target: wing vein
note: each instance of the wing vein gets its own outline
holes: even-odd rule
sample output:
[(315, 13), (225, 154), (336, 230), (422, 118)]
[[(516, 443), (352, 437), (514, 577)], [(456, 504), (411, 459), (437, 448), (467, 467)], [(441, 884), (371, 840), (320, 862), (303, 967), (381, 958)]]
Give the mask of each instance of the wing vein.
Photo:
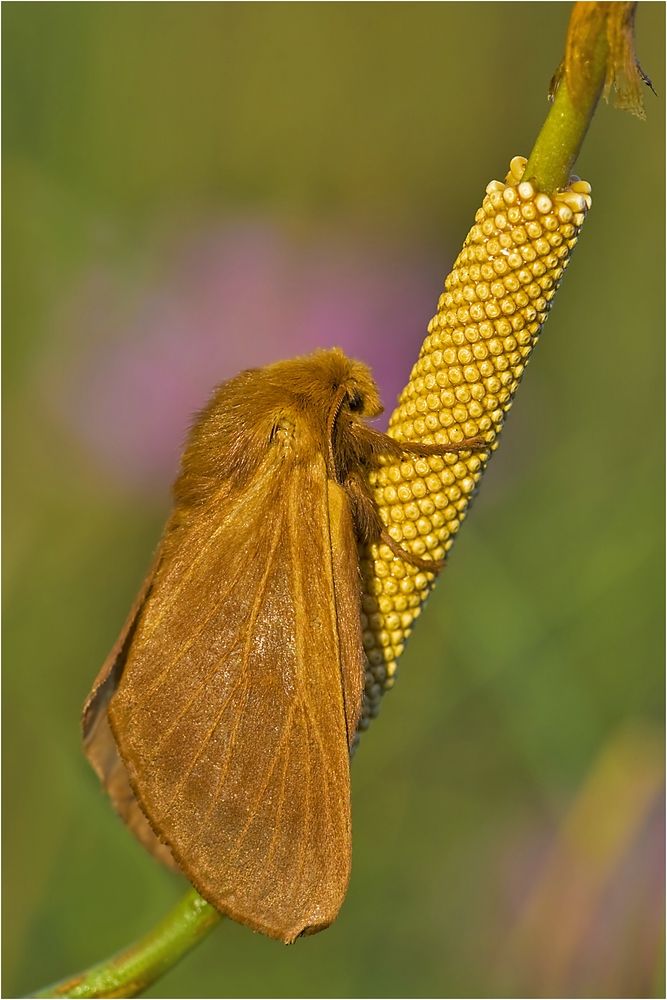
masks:
[(265, 793), (276, 766), (278, 760), (287, 738), (290, 734), (290, 729), (292, 717), (294, 713), (294, 706), (291, 707), (285, 727), (278, 746), (274, 752), (273, 761), (265, 781), (259, 793), (256, 797), (254, 807), (250, 812), (250, 816), (237, 839), (237, 845), (230, 855), (230, 859), (236, 856), (252, 824), (256, 817), (257, 809)]
[[(306, 807), (304, 811), (305, 820), (304, 827), (304, 834), (301, 840), (300, 863), (299, 862), (298, 876), (295, 880), (295, 884), (300, 890), (303, 880), (303, 872), (305, 865), (305, 854), (304, 845), (307, 844), (310, 832), (311, 814), (311, 770), (309, 756), (306, 756), (307, 762), (306, 773), (307, 779), (305, 801)], [(306, 738), (306, 742), (308, 742), (308, 725), (305, 711), (301, 703), (303, 718), (304, 731)]]
[[(248, 625), (240, 671), (242, 675), (246, 673), (255, 623), (264, 598), (268, 579), (273, 566), (273, 560), (280, 536), (280, 528), (278, 525), (273, 539), (265, 571), (255, 597)], [(205, 816), (203, 825), (207, 822), (216, 806), (222, 789), (222, 785), (227, 774), (231, 754), (234, 748), (239, 726), (245, 712), (247, 704), (247, 683), (246, 685), (246, 696), (243, 709), (239, 711), (237, 722), (232, 733), (226, 764), (220, 776), (213, 800)]]
[[(184, 655), (194, 644), (196, 640), (206, 627), (237, 584), (243, 567), (239, 567), (236, 574), (232, 579), (229, 585), (214, 606), (211, 612), (182, 645), (174, 657), (160, 673), (153, 683), (137, 702), (137, 708), (152, 696), (166, 678), (168, 674)], [(220, 661), (217, 661), (214, 668), (207, 676), (204, 682), (205, 685), (218, 668)], [(165, 733), (163, 737), (164, 740), (170, 733)]]
[[(222, 522), (212, 533), (208, 539), (208, 543), (191, 562), (178, 585), (169, 594), (170, 599), (165, 602), (142, 638), (144, 642), (151, 637), (175, 602), (207, 553), (218, 535), (227, 529), (226, 523)], [(253, 500), (259, 484), (262, 482), (262, 477), (257, 477), (253, 488), (248, 489), (240, 498), (235, 508), (235, 516), (239, 514)]]
[[(305, 711), (305, 715), (312, 726), (314, 741), (319, 751), (322, 764), (322, 779), (326, 789), (326, 808), (330, 826), (333, 830), (334, 825), (331, 813), (332, 797), (332, 792), (327, 769), (327, 757), (321, 739), (321, 734), (306, 705)], [(335, 797), (339, 802), (339, 796)]]
[[(206, 749), (232, 697), (238, 688), (241, 681), (246, 680), (245, 693), (247, 702), (247, 680), (245, 676), (248, 663), (248, 656), (249, 640), (246, 639), (243, 657), (237, 680), (224, 700), (223, 704), (186, 771), (185, 775), (179, 781), (167, 806), (161, 815), (165, 815), (170, 811), (189, 776)], [(272, 561), (279, 540), (279, 530), (276, 530), (272, 543), (270, 557), (254, 602), (248, 633), (250, 637), (261, 598), (264, 592)], [(183, 717), (192, 706), (202, 688), (206, 686), (217, 670), (221, 661), (216, 661), (216, 665), (209, 673), (195, 695), (191, 698), (186, 707), (179, 715), (167, 735), (176, 727)], [(202, 826), (206, 823), (217, 801), (220, 789), (219, 783), (214, 801), (204, 818)], [(233, 738), (238, 729), (242, 713), (240, 711), (233, 733)], [(234, 745), (234, 739), (232, 739), (227, 755), (227, 764)], [(163, 736), (158, 744), (158, 749), (167, 737)], [(226, 773), (226, 766), (223, 775), (223, 780)]]
[(212, 736), (220, 721), (229, 702), (234, 694), (241, 684), (246, 679), (243, 675), (239, 675), (226, 698), (212, 725), (209, 729), (198, 750), (192, 759), (184, 775), (176, 785), (172, 796), (164, 810), (160, 814), (161, 819), (170, 811), (197, 763), (205, 751)]
[(276, 813), (269, 850), (266, 863), (267, 868), (272, 860), (278, 838), (278, 834), (282, 815), (282, 811), (285, 800), (285, 778), (290, 758), (290, 746), (288, 742), (285, 758), (280, 789), (280, 796)]

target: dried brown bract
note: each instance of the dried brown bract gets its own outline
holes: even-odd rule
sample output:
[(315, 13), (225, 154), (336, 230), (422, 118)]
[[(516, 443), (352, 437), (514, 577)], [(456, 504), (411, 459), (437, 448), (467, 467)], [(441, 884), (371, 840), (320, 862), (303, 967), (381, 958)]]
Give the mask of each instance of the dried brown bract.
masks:
[(579, 2), (574, 5), (567, 37), (565, 61), (565, 73), (569, 92), (575, 104), (586, 103), (586, 97), (593, 78), (597, 45), (602, 44), (607, 46), (604, 95), (607, 100), (613, 86), (616, 92), (614, 106), (627, 110), (641, 118), (645, 117), (641, 87), (642, 81), (651, 86), (650, 82), (637, 63), (634, 45), (634, 22), (637, 2)]

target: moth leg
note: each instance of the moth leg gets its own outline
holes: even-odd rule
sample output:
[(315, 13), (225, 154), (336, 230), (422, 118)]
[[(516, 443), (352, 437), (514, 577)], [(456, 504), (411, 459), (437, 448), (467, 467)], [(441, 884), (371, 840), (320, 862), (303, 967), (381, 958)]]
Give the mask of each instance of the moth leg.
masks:
[(481, 436), (464, 439), (460, 442), (442, 445), (438, 444), (426, 444), (402, 442), (397, 441), (388, 435), (362, 423), (354, 422), (350, 428), (350, 433), (364, 446), (364, 450), (371, 460), (380, 455), (387, 455), (398, 460), (406, 455), (435, 456), (452, 453), (458, 453), (465, 450), (474, 451), (481, 451), (490, 450), (490, 444)]
[(445, 560), (426, 560), (401, 547), (389, 534), (386, 529), (374, 502), (368, 494), (364, 483), (360, 476), (354, 473), (349, 473), (343, 484), (352, 504), (355, 525), (363, 542), (371, 542), (380, 540), (389, 547), (397, 557), (427, 572), (436, 573), (443, 569), (445, 565)]
[(416, 566), (424, 571), (434, 573), (440, 572), (446, 565), (445, 560), (427, 560), (423, 559), (403, 548), (390, 536), (384, 527), (383, 527), (380, 533), (380, 538), (393, 552), (396, 556), (404, 561)]
[(448, 445), (408, 443), (401, 442), (400, 445), (403, 452), (407, 454), (413, 454), (423, 456), (437, 456), (449, 453), (458, 453), (465, 450), (475, 451), (484, 450), (490, 450), (490, 446), (481, 435), (476, 437), (464, 439), (460, 442)]

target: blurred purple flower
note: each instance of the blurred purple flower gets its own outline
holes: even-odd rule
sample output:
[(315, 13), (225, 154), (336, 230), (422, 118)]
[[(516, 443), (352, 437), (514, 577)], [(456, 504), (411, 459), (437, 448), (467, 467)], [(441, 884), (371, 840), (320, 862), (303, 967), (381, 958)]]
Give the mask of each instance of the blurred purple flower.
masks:
[(177, 252), (162, 281), (144, 291), (130, 321), (113, 325), (102, 339), (94, 339), (101, 305), (93, 299), (79, 313), (82, 339), (88, 346), (69, 371), (58, 405), (68, 423), (115, 475), (132, 486), (162, 489), (175, 473), (179, 452), (192, 415), (205, 403), (214, 386), (241, 370), (323, 347), (336, 346), (371, 365), (387, 410), (385, 422), (413, 366), (444, 279), (444, 263), (429, 256), (321, 238), (297, 241), (266, 221), (230, 224), (194, 238)]

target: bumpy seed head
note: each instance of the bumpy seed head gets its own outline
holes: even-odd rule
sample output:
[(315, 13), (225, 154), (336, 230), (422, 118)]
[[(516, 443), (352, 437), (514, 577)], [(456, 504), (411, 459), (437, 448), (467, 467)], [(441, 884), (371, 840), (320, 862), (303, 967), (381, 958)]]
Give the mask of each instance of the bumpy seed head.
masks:
[[(480, 435), (489, 443), (487, 452), (463, 451), (430, 458), (408, 457), (402, 462), (389, 461), (369, 477), (378, 509), (389, 534), (401, 546), (424, 559), (444, 560), (463, 520), (512, 403), (513, 397), (545, 320), (590, 204), (590, 185), (574, 176), (566, 189), (548, 197), (521, 180), (527, 160), (515, 156), (505, 182), (492, 181), (446, 284), (411, 377), (391, 418), (388, 433), (398, 441), (450, 445)], [(362, 550), (363, 600), (363, 636), (367, 655), (366, 688), (361, 729), (377, 714), (382, 693), (394, 684), (397, 659), (436, 577), (395, 556), (387, 545), (373, 545)]]

